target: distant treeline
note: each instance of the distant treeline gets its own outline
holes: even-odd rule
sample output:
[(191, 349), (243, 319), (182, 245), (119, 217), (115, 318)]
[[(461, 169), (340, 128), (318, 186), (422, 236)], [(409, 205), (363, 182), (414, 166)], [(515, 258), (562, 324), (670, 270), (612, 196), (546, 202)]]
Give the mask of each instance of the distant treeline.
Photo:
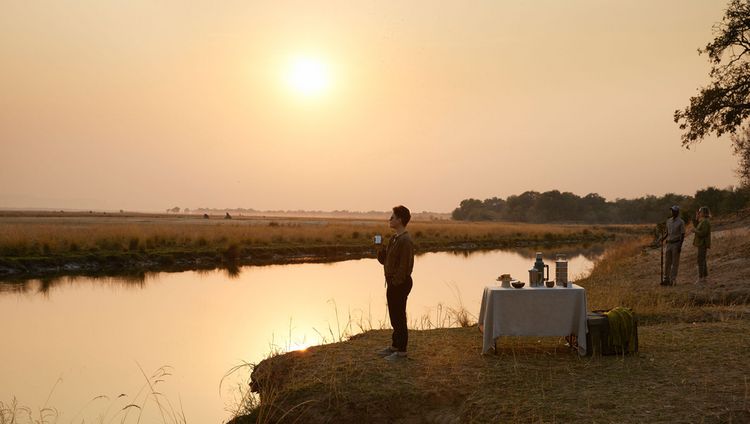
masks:
[[(205, 214), (213, 216), (229, 214), (235, 217), (239, 216), (254, 217), (296, 217), (303, 218), (307, 217), (314, 218), (344, 218), (367, 219), (386, 219), (393, 213), (389, 210), (385, 211), (377, 211), (373, 210), (367, 211), (333, 210), (332, 211), (314, 210), (260, 210), (249, 208), (217, 208), (201, 207), (192, 209), (176, 206), (171, 208), (166, 209), (166, 213), (177, 214), (188, 214), (201, 215)], [(431, 220), (450, 219), (450, 213), (424, 211), (420, 212), (412, 211), (412, 218), (416, 220)]]
[(582, 197), (572, 193), (555, 190), (545, 192), (527, 191), (519, 195), (511, 195), (505, 199), (494, 197), (483, 200), (469, 199), (461, 201), (460, 206), (451, 213), (454, 220), (475, 221), (506, 221), (540, 223), (556, 222), (607, 223), (653, 223), (663, 221), (669, 214), (668, 208), (673, 205), (680, 205), (685, 221), (692, 220), (695, 212), (701, 206), (708, 206), (715, 216), (739, 210), (750, 205), (750, 188), (737, 189), (733, 188), (721, 189), (711, 187), (697, 191), (693, 196), (668, 193), (660, 197), (651, 195), (634, 199), (619, 199), (609, 201), (594, 192)]

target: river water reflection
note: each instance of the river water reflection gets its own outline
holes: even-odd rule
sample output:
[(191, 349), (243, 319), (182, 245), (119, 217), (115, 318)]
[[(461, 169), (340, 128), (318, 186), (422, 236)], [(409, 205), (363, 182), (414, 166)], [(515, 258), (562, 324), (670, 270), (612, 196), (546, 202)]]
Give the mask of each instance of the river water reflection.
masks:
[[(58, 422), (119, 422), (126, 411), (129, 415), (126, 422), (137, 422), (138, 408), (121, 409), (131, 403), (146, 407), (141, 422), (163, 422), (152, 399), (144, 403), (144, 371), (148, 377), (161, 366), (169, 366), (170, 373), (156, 388), (188, 422), (219, 423), (229, 419), (227, 409), (236, 403), (237, 385), (246, 385), (247, 373), (238, 372), (225, 379), (220, 391), (219, 382), (229, 369), (243, 362), (258, 362), (272, 351), (293, 349), (336, 340), (343, 335), (388, 326), (381, 266), (373, 258), (324, 264), (303, 264), (240, 268), (239, 274), (222, 271), (151, 274), (141, 278), (63, 278), (51, 281), (31, 281), (20, 284), (0, 283), (0, 318), (4, 345), (0, 352), (0, 401), (8, 404), (13, 398), (35, 410), (46, 406), (58, 409)], [(467, 254), (427, 253), (415, 258), (414, 287), (408, 302), (409, 327), (418, 328), (449, 324), (446, 309), (464, 307), (475, 322), (483, 289), (502, 273), (511, 273), (516, 279), (527, 280), (534, 252), (493, 250)], [(584, 251), (565, 247), (553, 250), (568, 255), (571, 277), (585, 274), (605, 248), (597, 245)], [(545, 255), (554, 277), (553, 252)]]

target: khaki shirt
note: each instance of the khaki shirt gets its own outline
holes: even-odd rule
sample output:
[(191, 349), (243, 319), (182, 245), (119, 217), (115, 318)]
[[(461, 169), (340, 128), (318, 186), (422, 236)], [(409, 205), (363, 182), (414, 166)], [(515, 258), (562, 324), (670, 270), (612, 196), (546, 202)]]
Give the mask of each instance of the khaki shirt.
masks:
[(414, 245), (407, 231), (400, 235), (394, 236), (390, 239), (386, 249), (381, 249), (378, 253), (378, 259), (380, 263), (384, 265), (384, 272), (387, 285), (397, 286), (406, 283), (409, 279), (413, 270), (414, 256)]
[(685, 224), (683, 220), (679, 216), (676, 218), (671, 217), (666, 221), (667, 236), (666, 241), (669, 243), (675, 243), (680, 242), (684, 239), (685, 231)]

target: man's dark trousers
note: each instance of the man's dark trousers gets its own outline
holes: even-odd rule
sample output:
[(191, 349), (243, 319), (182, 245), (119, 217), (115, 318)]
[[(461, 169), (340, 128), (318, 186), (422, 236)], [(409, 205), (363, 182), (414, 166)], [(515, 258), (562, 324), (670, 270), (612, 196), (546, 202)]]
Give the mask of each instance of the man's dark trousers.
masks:
[(388, 285), (386, 295), (391, 325), (393, 329), (392, 342), (393, 347), (402, 352), (407, 352), (408, 336), (406, 309), (407, 299), (413, 285), (412, 279), (409, 275), (407, 282), (399, 285)]

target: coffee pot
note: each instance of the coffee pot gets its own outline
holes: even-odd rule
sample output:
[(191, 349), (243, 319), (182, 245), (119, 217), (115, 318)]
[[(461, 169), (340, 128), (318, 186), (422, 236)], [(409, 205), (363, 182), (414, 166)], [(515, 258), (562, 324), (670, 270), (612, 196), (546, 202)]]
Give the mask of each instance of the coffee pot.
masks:
[[(536, 286), (538, 285), (543, 286), (544, 282), (549, 280), (549, 265), (544, 264), (542, 257), (542, 253), (537, 251), (536, 255), (536, 259), (534, 263), (533, 268), (539, 273), (535, 284), (532, 285)], [(545, 267), (547, 272), (545, 277)]]
[(528, 270), (529, 274), (529, 287), (536, 287), (540, 285), (540, 278), (541, 276), (539, 272), (536, 268), (532, 268)]

